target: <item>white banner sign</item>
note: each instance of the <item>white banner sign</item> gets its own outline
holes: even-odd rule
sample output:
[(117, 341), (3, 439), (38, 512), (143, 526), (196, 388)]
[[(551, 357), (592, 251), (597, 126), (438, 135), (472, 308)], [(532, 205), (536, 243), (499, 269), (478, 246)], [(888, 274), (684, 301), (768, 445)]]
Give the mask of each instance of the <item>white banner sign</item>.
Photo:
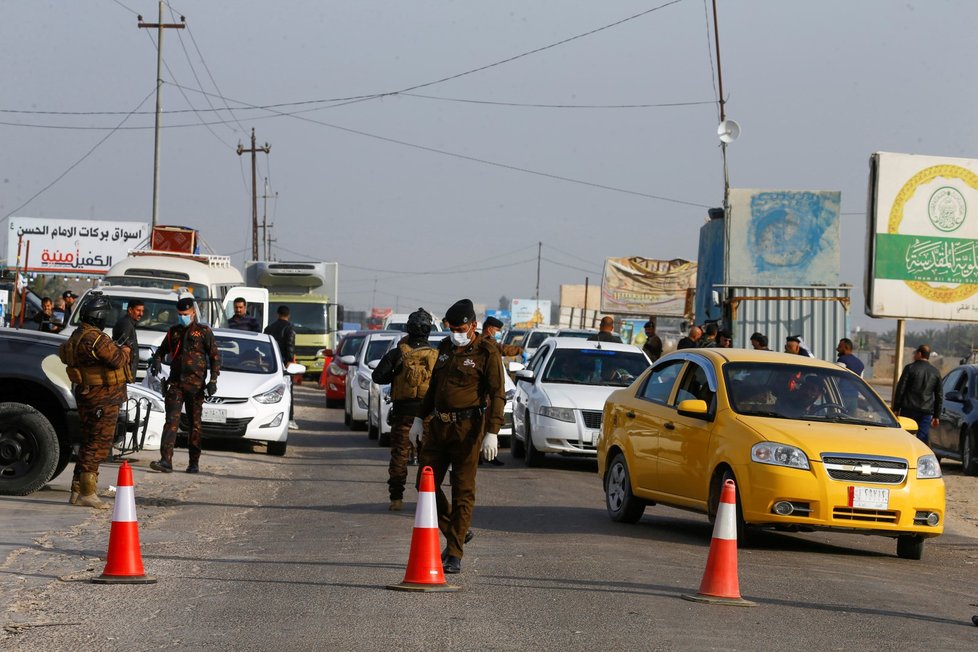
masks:
[(115, 222), (18, 217), (10, 217), (7, 237), (7, 266), (15, 269), (19, 263), (21, 269), (28, 272), (72, 275), (85, 274), (104, 274), (114, 263), (126, 258), (129, 251), (138, 247), (150, 234), (149, 224), (144, 222)]

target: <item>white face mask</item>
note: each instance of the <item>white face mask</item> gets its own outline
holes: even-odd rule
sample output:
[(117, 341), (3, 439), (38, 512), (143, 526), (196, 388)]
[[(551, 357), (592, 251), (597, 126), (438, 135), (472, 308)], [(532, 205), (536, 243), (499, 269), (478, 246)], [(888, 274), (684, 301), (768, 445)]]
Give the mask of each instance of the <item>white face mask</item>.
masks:
[(465, 346), (469, 344), (469, 336), (468, 332), (456, 333), (458, 332), (451, 332), (451, 340), (455, 346)]

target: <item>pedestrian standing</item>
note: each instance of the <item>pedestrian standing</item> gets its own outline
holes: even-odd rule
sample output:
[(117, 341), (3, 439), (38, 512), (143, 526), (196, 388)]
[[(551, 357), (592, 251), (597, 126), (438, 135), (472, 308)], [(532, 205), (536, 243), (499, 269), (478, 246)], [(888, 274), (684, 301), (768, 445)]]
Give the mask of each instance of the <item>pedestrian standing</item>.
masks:
[(172, 460), (181, 411), (185, 409), (189, 424), (188, 446), (189, 452), (189, 462), (186, 473), (199, 473), (199, 461), (201, 454), (201, 421), (204, 398), (216, 395), (221, 359), (212, 330), (208, 326), (197, 321), (193, 298), (186, 297), (177, 301), (178, 323), (170, 327), (163, 341), (150, 360), (150, 373), (159, 376), (161, 361), (169, 357), (170, 374), (163, 392), (166, 416), (161, 445), (161, 460), (151, 462), (150, 467), (159, 472), (170, 473), (173, 469)]
[[(77, 295), (70, 290), (67, 290), (62, 293), (62, 299), (64, 303), (63, 314), (63, 324), (67, 327)], [(133, 351), (135, 355), (135, 348)]]
[(139, 358), (138, 354), (139, 348), (136, 328), (144, 313), (144, 301), (137, 299), (133, 299), (128, 302), (126, 313), (113, 325), (112, 336), (113, 340), (121, 346), (128, 346), (131, 351), (130, 359), (131, 377), (136, 378)]
[(801, 336), (797, 335), (788, 335), (786, 339), (784, 350), (786, 353), (805, 356), (806, 357), (814, 357), (803, 345)]
[(254, 332), (261, 332), (261, 328), (257, 319), (247, 313), (247, 301), (242, 297), (238, 297), (233, 300), (233, 314), (228, 320), (228, 327), (232, 329), (244, 330)]
[[(472, 302), (466, 298), (451, 305), (445, 316), (452, 334), (438, 346), (438, 355), (429, 387), (422, 404), (421, 415), (433, 415), (429, 428), (419, 448), (419, 484), (424, 466), (433, 467), (439, 528), (448, 541), (442, 556), (445, 573), (460, 573), (464, 542), (470, 538), (469, 528), (476, 495), (476, 476), (480, 452), (488, 460), (494, 459), (498, 452), (498, 432), (502, 425), (505, 399), (502, 362), (498, 349), (485, 340), (476, 337), (476, 318)], [(415, 418), (410, 430), (411, 439), (417, 443), (423, 432), (422, 418)], [(449, 466), (452, 496), (450, 504), (441, 487)], [(486, 435), (482, 436), (483, 411), (487, 412)]]
[(662, 355), (663, 347), (661, 339), (656, 333), (656, 323), (651, 319), (645, 323), (644, 328), (646, 340), (642, 348), (653, 364)]
[(722, 329), (717, 332), (716, 341), (716, 348), (732, 348), (732, 335), (730, 331)]
[(94, 293), (82, 310), (79, 326), (59, 349), (59, 357), (66, 364), (81, 423), (82, 441), (78, 454), (71, 485), (70, 504), (102, 509), (109, 507), (96, 496), (99, 465), (109, 454), (115, 436), (121, 403), (127, 399), (126, 383), (132, 379), (128, 375), (130, 351), (129, 347), (120, 346), (103, 332), (105, 321), (111, 311), (111, 304), (99, 293)]
[(750, 342), (754, 350), (761, 350), (765, 351), (770, 350), (768, 347), (768, 340), (767, 336), (759, 332), (754, 332), (750, 338)]
[(604, 316), (599, 323), (599, 331), (598, 333), (587, 338), (590, 341), (597, 341), (622, 343), (621, 338), (613, 333), (614, 325), (614, 319), (610, 316)]
[(716, 340), (719, 329), (718, 325), (714, 322), (710, 322), (703, 327), (703, 335), (698, 344), (699, 347), (704, 348), (716, 348), (717, 345)]
[(35, 314), (34, 321), (38, 324), (37, 329), (42, 332), (57, 333), (64, 329), (63, 323), (54, 317), (54, 308), (52, 299), (44, 296), (41, 300), (41, 311)]
[[(286, 305), (279, 305), (277, 309), (277, 320), (265, 328), (264, 333), (272, 336), (278, 344), (284, 367), (295, 361), (295, 331), (290, 322), (290, 308)], [(294, 417), (294, 386), (290, 392), (289, 421), (288, 429), (299, 429)]]
[(929, 345), (921, 344), (914, 352), (914, 361), (904, 367), (893, 394), (892, 408), (895, 414), (913, 419), (918, 425), (917, 438), (929, 445), (929, 434), (931, 427), (937, 427), (942, 409), (943, 397), (940, 372), (928, 361), (931, 353)]
[[(497, 338), (503, 326), (503, 322), (495, 317), (488, 316), (483, 323), (482, 333), (480, 337), (488, 342), (497, 348), (502, 358), (511, 357), (522, 356), (523, 348), (515, 345), (502, 345)], [(506, 464), (497, 456), (493, 459), (488, 461), (491, 465), (498, 466), (502, 466)], [(483, 433), (487, 433), (488, 420), (485, 413), (483, 416)], [(480, 455), (479, 465), (483, 464), (483, 459)], [(504, 374), (506, 370), (504, 366)]]
[(397, 345), (383, 356), (372, 374), (372, 381), (380, 385), (391, 384), (391, 456), (389, 466), (389, 511), (401, 511), (403, 504), (403, 496), (407, 479), (407, 467), (412, 445), (409, 432), (415, 418), (421, 417), (426, 426), (428, 420), (421, 413), (422, 400), (427, 392), (438, 353), (429, 343), (428, 338), (433, 322), (432, 315), (420, 308), (409, 315), (406, 326), (407, 334)]
[(677, 350), (692, 348), (697, 348), (699, 345), (699, 341), (702, 337), (702, 328), (694, 324), (689, 330), (688, 335), (681, 338), (677, 345)]
[(845, 367), (857, 375), (862, 376), (864, 369), (864, 363), (856, 356), (852, 353), (854, 346), (852, 340), (848, 338), (842, 338), (839, 342), (836, 350), (838, 354), (837, 363)]

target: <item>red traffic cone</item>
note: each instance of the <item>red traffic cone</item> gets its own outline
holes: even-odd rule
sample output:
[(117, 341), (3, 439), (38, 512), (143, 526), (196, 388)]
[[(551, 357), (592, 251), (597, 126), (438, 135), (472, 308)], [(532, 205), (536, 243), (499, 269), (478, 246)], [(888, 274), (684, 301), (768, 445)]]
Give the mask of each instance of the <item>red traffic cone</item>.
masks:
[(737, 537), (736, 486), (733, 480), (729, 479), (724, 482), (718, 507), (707, 564), (698, 594), (694, 595), (683, 594), (681, 598), (693, 601), (736, 606), (756, 606), (756, 603), (742, 599), (740, 594), (737, 570)]
[(93, 579), (92, 583), (107, 584), (143, 584), (156, 583), (156, 579), (145, 575), (141, 557), (136, 514), (132, 471), (127, 461), (124, 461), (119, 470), (106, 564), (101, 576)]
[(386, 586), (388, 589), (405, 591), (438, 592), (457, 591), (460, 587), (447, 584), (445, 580), (439, 547), (440, 542), (437, 518), (434, 477), (432, 467), (423, 467), (409, 558), (404, 580), (399, 584)]

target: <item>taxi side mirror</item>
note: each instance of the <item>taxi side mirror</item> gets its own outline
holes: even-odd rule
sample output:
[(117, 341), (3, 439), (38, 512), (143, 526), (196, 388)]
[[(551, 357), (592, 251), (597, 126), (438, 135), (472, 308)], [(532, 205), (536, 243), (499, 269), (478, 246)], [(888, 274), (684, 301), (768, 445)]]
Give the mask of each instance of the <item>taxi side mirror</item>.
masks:
[(688, 399), (680, 402), (677, 407), (678, 413), (683, 416), (697, 418), (705, 420), (709, 418), (709, 409), (706, 401), (695, 399)]
[(901, 428), (911, 433), (912, 434), (916, 434), (919, 429), (919, 425), (915, 420), (908, 417), (903, 416), (899, 416), (898, 419)]

